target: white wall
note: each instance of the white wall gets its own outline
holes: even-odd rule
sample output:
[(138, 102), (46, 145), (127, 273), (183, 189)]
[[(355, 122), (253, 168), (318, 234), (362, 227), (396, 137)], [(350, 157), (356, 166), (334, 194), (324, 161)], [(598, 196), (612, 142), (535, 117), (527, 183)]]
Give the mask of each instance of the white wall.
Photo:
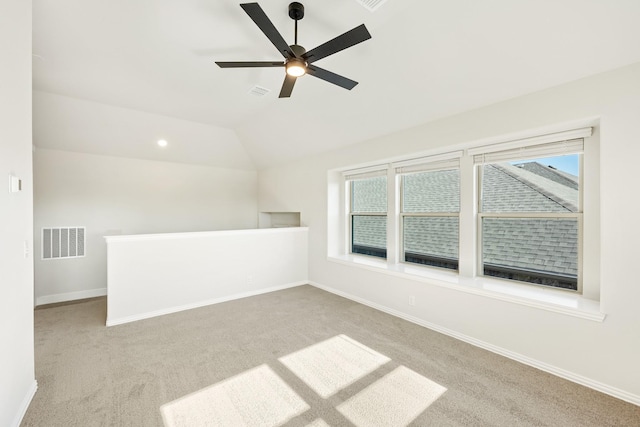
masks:
[[(259, 172), (259, 211), (301, 211), (301, 223), (309, 226), (309, 279), (315, 283), (364, 300), (484, 346), (640, 404), (640, 381), (637, 375), (640, 356), (640, 342), (638, 338), (640, 289), (637, 267), (637, 243), (640, 239), (637, 213), (640, 208), (640, 200), (635, 196), (634, 183), (638, 181), (636, 164), (640, 154), (640, 64), (631, 66), (444, 119), (384, 137)], [(549, 130), (590, 118), (600, 119), (601, 227), (601, 306), (607, 315), (603, 323), (596, 322), (480, 296), (328, 261), (327, 256), (327, 170), (337, 168), (510, 134)], [(408, 306), (408, 295), (416, 295), (416, 307)]]
[[(41, 304), (104, 295), (106, 290), (106, 245), (102, 235), (200, 231), (257, 228), (257, 171), (230, 169), (79, 153), (37, 148), (34, 155), (35, 190), (34, 194), (35, 262), (35, 285), (36, 303)], [(41, 227), (87, 226), (86, 257), (42, 261), (40, 255)]]
[[(207, 124), (194, 122), (111, 105), (38, 91), (33, 92), (33, 143), (39, 148), (43, 148), (86, 153), (152, 160), (176, 162), (234, 169), (255, 170), (255, 166), (234, 131)], [(155, 142), (160, 139), (166, 139), (170, 145), (165, 149), (159, 149)]]
[(305, 284), (308, 276), (308, 228), (281, 228), (276, 229), (219, 231), (213, 232), (164, 234), (133, 236), (112, 236), (106, 238), (108, 247), (108, 301), (107, 326), (119, 324), (239, 298)]
[[(24, 254), (25, 242), (31, 250), (33, 239), (32, 230), (33, 218), (32, 198), (33, 194), (31, 148), (31, 1), (12, 0), (0, 2), (0, 111), (0, 286), (3, 292), (0, 301), (0, 341), (2, 349), (0, 353), (0, 426), (17, 426), (20, 421), (35, 390), (33, 338), (33, 258)], [(9, 174), (22, 178), (23, 190), (18, 193), (9, 193)]]

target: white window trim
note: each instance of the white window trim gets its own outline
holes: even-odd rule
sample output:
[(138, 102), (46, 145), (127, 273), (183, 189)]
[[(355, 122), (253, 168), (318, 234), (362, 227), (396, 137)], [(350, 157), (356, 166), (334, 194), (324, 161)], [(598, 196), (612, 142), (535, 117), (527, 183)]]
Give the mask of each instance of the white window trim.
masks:
[[(476, 259), (478, 276), (484, 278), (491, 277), (484, 274), (483, 268), (482, 247), (482, 223), (484, 218), (501, 218), (542, 219), (573, 219), (577, 220), (578, 228), (578, 257), (577, 261), (578, 267), (577, 286), (577, 290), (564, 289), (558, 288), (566, 292), (574, 292), (581, 295), (583, 290), (582, 285), (582, 253), (583, 239), (582, 234), (583, 230), (582, 221), (582, 213), (548, 213), (544, 212), (532, 213), (509, 212), (511, 213), (478, 213), (477, 218), (477, 242), (479, 255)], [(494, 278), (494, 280), (500, 280), (501, 282), (516, 283), (521, 283), (518, 281)], [(542, 285), (538, 285), (531, 283), (529, 285), (552, 289), (555, 288)]]
[[(349, 253), (348, 228), (349, 211), (346, 172), (356, 172), (354, 168), (328, 171), (329, 187), (328, 246), (327, 259), (332, 262), (474, 294), (595, 321), (602, 322), (606, 316), (601, 310), (599, 299), (600, 292), (599, 261), (599, 216), (598, 212), (599, 165), (598, 130), (592, 135), (592, 127), (482, 146), (459, 146), (466, 155), (457, 155), (462, 151), (434, 152), (422, 157), (394, 158), (357, 171), (367, 172), (386, 168), (388, 188), (387, 259)], [(475, 242), (477, 234), (478, 214), (476, 202), (477, 184), (473, 156), (486, 151), (488, 146), (494, 151), (501, 149), (522, 147), (533, 143), (541, 144), (560, 140), (567, 141), (581, 137), (585, 138), (585, 150), (588, 167), (595, 172), (585, 180), (588, 188), (583, 189), (585, 210), (590, 212), (591, 218), (585, 218), (584, 222), (589, 222), (591, 227), (583, 232), (583, 245), (592, 245), (588, 260), (584, 260), (581, 270), (584, 275), (586, 265), (591, 265), (581, 294), (529, 284), (477, 276), (478, 247), (471, 240)], [(459, 271), (425, 267), (416, 264), (400, 263), (400, 223), (399, 176), (395, 168), (417, 165), (425, 158), (443, 159), (460, 157), (460, 190), (461, 194)], [(334, 233), (343, 237), (337, 247)], [(339, 198), (331, 188), (341, 188)], [(588, 189), (595, 189), (593, 197), (588, 195)], [(582, 169), (579, 177), (584, 176)]]
[(417, 265), (402, 263), (391, 265), (380, 258), (356, 255), (334, 255), (326, 257), (328, 261), (351, 267), (362, 269), (458, 291), (482, 296), (557, 313), (599, 322), (603, 322), (606, 315), (600, 311), (600, 302), (588, 299), (581, 295), (573, 294), (551, 288), (542, 288), (514, 282), (505, 283), (505, 281), (490, 279), (486, 277), (469, 278), (443, 269), (428, 269)]
[[(585, 128), (574, 131), (564, 132), (556, 135), (556, 141), (549, 141), (553, 137), (547, 134), (542, 138), (531, 138), (505, 144), (508, 148), (504, 150), (498, 150), (499, 145), (492, 145), (487, 149), (479, 148), (472, 150), (468, 150), (473, 158), (477, 176), (478, 195), (475, 199), (477, 203), (477, 222), (476, 226), (477, 244), (476, 271), (478, 276), (485, 277), (483, 269), (482, 246), (483, 239), (482, 230), (483, 218), (539, 218), (558, 219), (565, 218), (576, 219), (578, 226), (578, 246), (577, 263), (578, 267), (577, 290), (568, 290), (582, 295), (583, 289), (582, 282), (583, 250), (583, 227), (582, 223), (583, 215), (584, 184), (583, 167), (584, 137), (592, 135), (592, 128)], [(482, 212), (482, 196), (483, 166), (487, 164), (512, 161), (520, 161), (538, 158), (550, 157), (574, 154), (579, 155), (579, 181), (578, 212), (521, 212), (517, 211), (493, 212)], [(526, 141), (537, 141), (532, 145), (521, 145)], [(508, 279), (499, 279), (503, 281)]]
[(515, 140), (501, 142), (494, 144), (480, 146), (467, 149), (467, 155), (474, 156), (480, 154), (485, 154), (509, 150), (513, 150), (533, 146), (543, 145), (549, 143), (554, 143), (562, 141), (569, 141), (582, 138), (590, 138), (593, 134), (593, 127), (586, 127), (584, 128), (532, 137)]
[[(453, 217), (458, 218), (459, 224), (460, 211), (454, 212), (405, 212), (403, 208), (404, 203), (403, 198), (404, 198), (403, 177), (411, 174), (449, 170), (456, 170), (460, 174), (460, 158), (464, 152), (458, 151), (456, 152), (422, 158), (420, 162), (413, 160), (408, 163), (403, 162), (395, 163), (395, 175), (400, 183), (400, 187), (398, 193), (400, 200), (398, 212), (399, 212), (399, 258), (397, 262), (420, 266), (420, 264), (409, 262), (405, 260), (405, 236), (404, 231), (406, 217), (427, 217), (438, 218)], [(457, 269), (444, 269), (459, 272), (459, 264)], [(433, 268), (440, 268), (426, 265), (422, 267)], [(458, 235), (458, 247), (460, 246)], [(458, 196), (460, 199), (460, 192)]]
[[(353, 233), (353, 216), (382, 216), (386, 217), (388, 223), (388, 218), (389, 206), (386, 212), (353, 212), (352, 199), (351, 195), (353, 186), (353, 181), (378, 177), (387, 176), (389, 167), (386, 165), (382, 166), (376, 166), (343, 172), (344, 179), (345, 195), (346, 197), (345, 204), (347, 208), (347, 223), (346, 228), (348, 231), (346, 234), (346, 245), (348, 254), (365, 256), (358, 254), (352, 252)], [(388, 258), (389, 248), (386, 246), (387, 256)], [(389, 186), (387, 189), (387, 197), (389, 197)], [(387, 241), (389, 239), (387, 235)], [(385, 258), (377, 257), (381, 259)]]

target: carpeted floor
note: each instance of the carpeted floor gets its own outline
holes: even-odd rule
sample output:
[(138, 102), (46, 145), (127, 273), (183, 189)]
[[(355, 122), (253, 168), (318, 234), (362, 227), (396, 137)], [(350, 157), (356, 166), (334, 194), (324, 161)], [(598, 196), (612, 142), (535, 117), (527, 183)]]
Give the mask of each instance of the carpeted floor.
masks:
[(136, 426), (196, 427), (200, 425), (325, 426), (591, 426), (640, 426), (640, 408), (337, 296), (309, 286), (304, 286), (109, 328), (105, 328), (106, 298), (55, 306), (35, 310), (36, 376), (39, 388), (21, 426), (28, 426)]

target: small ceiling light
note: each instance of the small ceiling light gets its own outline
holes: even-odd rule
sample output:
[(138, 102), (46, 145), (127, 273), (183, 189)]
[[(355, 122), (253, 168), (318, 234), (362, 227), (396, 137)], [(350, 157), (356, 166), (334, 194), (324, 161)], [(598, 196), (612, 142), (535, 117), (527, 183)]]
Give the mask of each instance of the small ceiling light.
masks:
[(297, 77), (303, 76), (306, 72), (306, 65), (303, 61), (296, 59), (292, 59), (287, 62), (286, 67), (286, 73), (291, 76)]
[(162, 139), (157, 141), (158, 146), (159, 146), (163, 148), (167, 146), (168, 144), (168, 142), (166, 140)]

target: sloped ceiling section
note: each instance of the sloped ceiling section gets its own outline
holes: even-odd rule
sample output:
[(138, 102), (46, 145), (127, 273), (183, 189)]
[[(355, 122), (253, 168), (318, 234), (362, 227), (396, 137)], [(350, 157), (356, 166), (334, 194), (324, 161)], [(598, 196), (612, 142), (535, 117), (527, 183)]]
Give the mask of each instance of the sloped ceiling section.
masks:
[[(318, 61), (318, 66), (360, 82), (351, 92), (306, 75), (297, 80), (291, 99), (277, 99), (285, 72), (279, 68), (220, 69), (213, 61), (275, 61), (283, 58), (240, 7), (241, 0), (122, 0), (100, 1), (74, 0), (33, 0), (33, 83), (36, 90), (235, 130), (256, 166), (262, 168), (348, 145), (620, 67), (640, 61), (640, 0), (451, 0), (388, 0), (372, 13), (354, 0), (303, 0), (306, 15), (299, 25), (299, 43), (309, 50), (363, 23), (372, 34), (372, 39)], [(293, 22), (286, 13), (290, 0), (259, 0), (261, 6), (288, 43), (293, 43)], [(272, 90), (261, 98), (248, 93), (255, 84)], [(128, 155), (128, 150), (116, 154), (115, 149), (133, 149), (115, 144), (113, 155)]]
[[(33, 109), (33, 140), (36, 147), (133, 158), (194, 164), (233, 169), (254, 170), (255, 166), (234, 131), (213, 125), (200, 123), (58, 95), (41, 92), (34, 92)], [(156, 142), (161, 139), (168, 141), (168, 146), (164, 148), (159, 147)]]

